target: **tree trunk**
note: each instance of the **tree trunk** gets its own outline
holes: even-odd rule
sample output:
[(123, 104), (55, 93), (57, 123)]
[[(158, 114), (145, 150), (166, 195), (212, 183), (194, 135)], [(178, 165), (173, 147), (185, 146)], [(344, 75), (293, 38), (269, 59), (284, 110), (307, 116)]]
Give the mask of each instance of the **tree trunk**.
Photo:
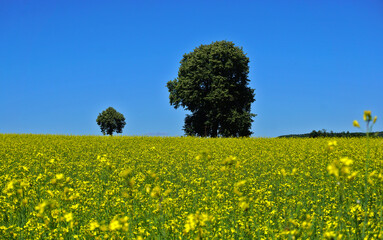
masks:
[(212, 128), (211, 137), (215, 137), (214, 138), (218, 136), (218, 123), (213, 123)]

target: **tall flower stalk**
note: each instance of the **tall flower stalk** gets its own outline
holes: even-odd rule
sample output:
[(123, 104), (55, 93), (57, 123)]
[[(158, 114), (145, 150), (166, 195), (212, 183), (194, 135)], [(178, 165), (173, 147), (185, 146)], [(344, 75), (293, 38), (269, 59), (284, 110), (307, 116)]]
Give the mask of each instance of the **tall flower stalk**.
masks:
[[(371, 111), (369, 110), (365, 110), (367, 111), (364, 111), (363, 119), (366, 123), (366, 127), (367, 147), (367, 151), (365, 165), (364, 196), (363, 206), (364, 216), (364, 220), (362, 232), (362, 239), (366, 238), (365, 237), (365, 232), (368, 221), (367, 217), (368, 215), (368, 204), (369, 200), (368, 189), (368, 173), (370, 157), (370, 132), (372, 132), (372, 128), (374, 124), (375, 124), (377, 120), (377, 116), (375, 116), (372, 120)], [(357, 120), (354, 120), (353, 125), (356, 127), (360, 128), (360, 126)]]

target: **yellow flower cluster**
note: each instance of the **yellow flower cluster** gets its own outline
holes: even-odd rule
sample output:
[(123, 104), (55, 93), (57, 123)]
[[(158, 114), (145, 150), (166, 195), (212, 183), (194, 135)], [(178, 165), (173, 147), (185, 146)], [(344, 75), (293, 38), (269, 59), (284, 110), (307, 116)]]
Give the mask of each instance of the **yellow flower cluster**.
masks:
[(336, 160), (331, 164), (327, 167), (329, 174), (331, 174), (337, 177), (344, 176), (350, 178), (348, 179), (353, 179), (357, 174), (357, 172), (355, 172), (351, 173), (351, 165), (353, 162), (354, 161), (348, 158), (349, 157), (345, 157), (338, 160)]
[[(369, 129), (369, 125), (372, 120), (372, 125), (374, 125), (375, 124), (377, 120), (377, 116), (376, 116), (372, 119), (371, 111), (369, 110), (365, 110), (367, 111), (364, 111), (363, 119), (367, 124), (367, 131), (369, 131), (372, 129)], [(353, 126), (356, 127), (360, 128), (360, 125), (358, 121), (356, 120), (353, 121)], [(372, 127), (371, 125), (370, 127)]]
[[(247, 138), (237, 139), (201, 138), (117, 137), (34, 135), (0, 134), (0, 235), (2, 239), (341, 239), (381, 239), (383, 230), (383, 155), (382, 140), (378, 138), (369, 138), (369, 162), (366, 166), (366, 138), (312, 139)], [(366, 120), (375, 120), (366, 113)]]
[(202, 228), (206, 226), (207, 222), (211, 220), (212, 218), (207, 215), (209, 214), (204, 213), (200, 213), (198, 210), (197, 213), (193, 214), (189, 214), (186, 221), (185, 228), (184, 232), (186, 233), (190, 233), (189, 232), (197, 229), (199, 232), (199, 237), (203, 236), (202, 235)]

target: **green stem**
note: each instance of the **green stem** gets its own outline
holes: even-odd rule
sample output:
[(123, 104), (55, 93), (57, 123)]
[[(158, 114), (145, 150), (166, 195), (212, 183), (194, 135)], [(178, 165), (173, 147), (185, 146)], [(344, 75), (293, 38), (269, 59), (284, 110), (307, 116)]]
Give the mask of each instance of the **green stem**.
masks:
[(365, 174), (364, 193), (364, 202), (363, 206), (364, 216), (364, 220), (362, 232), (362, 239), (366, 238), (365, 237), (365, 232), (367, 224), (367, 214), (369, 198), (368, 193), (368, 177), (369, 159), (370, 150), (369, 143), (369, 131), (370, 133), (369, 125), (369, 121), (367, 121), (366, 136), (367, 134), (367, 154), (365, 164)]

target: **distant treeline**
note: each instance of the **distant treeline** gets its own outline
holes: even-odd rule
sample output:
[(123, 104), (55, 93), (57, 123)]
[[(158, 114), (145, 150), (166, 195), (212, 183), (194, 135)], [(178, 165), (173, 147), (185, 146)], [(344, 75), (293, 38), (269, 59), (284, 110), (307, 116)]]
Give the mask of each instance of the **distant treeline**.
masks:
[[(284, 135), (277, 137), (280, 138), (289, 138), (293, 137), (298, 138), (309, 138), (328, 137), (362, 137), (366, 136), (366, 133), (360, 132), (354, 132), (350, 133), (349, 131), (345, 132), (336, 133), (332, 131), (328, 132), (325, 130), (320, 130), (318, 131), (314, 130), (310, 133), (300, 134), (296, 134)], [(370, 133), (370, 136), (373, 137), (383, 137), (383, 132), (381, 131), (379, 132), (374, 132)]]

